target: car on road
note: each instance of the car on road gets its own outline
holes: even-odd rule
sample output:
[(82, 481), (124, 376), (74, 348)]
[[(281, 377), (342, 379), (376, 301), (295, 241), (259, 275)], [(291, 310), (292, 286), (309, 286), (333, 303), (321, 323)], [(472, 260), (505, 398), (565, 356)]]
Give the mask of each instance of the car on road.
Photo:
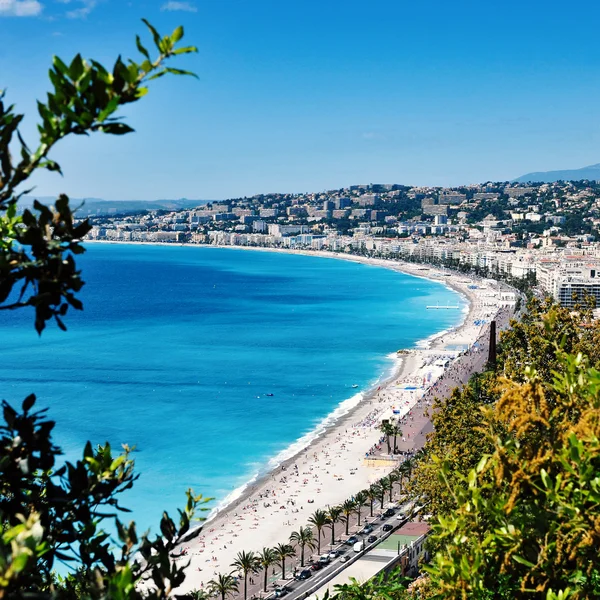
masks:
[(388, 518), (393, 516), (396, 514), (394, 509), (390, 508), (389, 508), (383, 513), (382, 518)]
[(349, 561), (350, 557), (346, 555), (342, 555), (340, 559), (340, 562), (344, 563), (348, 561)]
[(310, 569), (308, 568), (304, 568), (296, 577), (296, 579), (301, 580), (305, 580), (311, 577), (312, 573)]
[(333, 559), (337, 558), (343, 554), (343, 550), (339, 549), (335, 549), (330, 552), (329, 555), (328, 554), (330, 560), (335, 560)]
[(286, 586), (281, 586), (283, 587), (276, 588), (275, 591), (275, 598), (281, 598), (288, 594), (290, 592), (290, 588)]
[(375, 535), (372, 535), (368, 537), (367, 541), (368, 543), (372, 543), (376, 541), (379, 538)]
[(368, 524), (367, 523), (359, 533), (362, 534), (369, 534), (373, 532), (374, 530), (373, 526)]
[(392, 530), (394, 526), (388, 523), (384, 525), (383, 524), (382, 531), (387, 532)]
[(318, 562), (322, 565), (324, 566), (330, 563), (331, 559), (329, 555), (330, 554), (324, 554), (322, 555), (321, 555)]
[(354, 536), (349, 537), (344, 543), (347, 545), (353, 545), (359, 541), (359, 539), (358, 537), (353, 535)]

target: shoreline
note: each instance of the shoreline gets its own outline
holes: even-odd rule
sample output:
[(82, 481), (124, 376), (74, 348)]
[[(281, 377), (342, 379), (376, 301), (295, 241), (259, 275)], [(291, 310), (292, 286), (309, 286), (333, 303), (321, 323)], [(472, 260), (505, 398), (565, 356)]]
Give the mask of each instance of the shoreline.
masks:
[[(290, 254), (329, 259), (335, 259), (384, 268), (429, 281), (440, 283), (460, 296), (465, 305), (461, 312), (462, 320), (451, 328), (435, 333), (421, 340), (416, 341), (413, 348), (399, 349), (386, 356), (394, 363), (387, 374), (383, 372), (374, 384), (341, 401), (337, 406), (309, 431), (303, 434), (268, 460), (264, 466), (244, 483), (233, 490), (212, 509), (202, 524), (191, 528), (190, 533), (207, 526), (227, 510), (233, 510), (267, 480), (277, 468), (290, 466), (299, 455), (308, 450), (322, 438), (352, 416), (362, 403), (372, 400), (377, 391), (383, 389), (394, 380), (402, 376), (407, 362), (406, 355), (397, 354), (398, 350), (415, 351), (429, 348), (437, 338), (460, 329), (468, 318), (472, 307), (472, 299), (460, 286), (452, 285), (452, 282), (426, 276), (412, 271), (427, 270), (407, 262), (372, 258), (326, 251), (299, 250), (276, 248), (184, 243), (120, 241), (86, 240), (86, 243), (109, 244), (144, 245), (170, 247), (212, 248)], [(357, 396), (361, 396), (349, 407), (336, 417), (335, 414), (345, 403), (354, 400)], [(297, 446), (297, 449), (287, 456), (291, 449)], [(308, 438), (305, 443), (301, 443), (304, 438)], [(442, 270), (434, 269), (441, 274)]]
[[(484, 316), (494, 318), (502, 309), (497, 297), (491, 302), (480, 293), (487, 287), (468, 288), (476, 282), (470, 277), (424, 265), (327, 252), (254, 247), (134, 242), (93, 242), (98, 243), (120, 243), (275, 252), (344, 260), (385, 268), (442, 284), (456, 293), (467, 303), (462, 312), (460, 321), (453, 327), (417, 341), (413, 347), (400, 354), (388, 354), (397, 363), (373, 385), (344, 400), (310, 431), (277, 454), (251, 479), (231, 492), (211, 512), (208, 520), (193, 529), (203, 529), (198, 537), (181, 545), (178, 553), (190, 561), (185, 583), (178, 591), (185, 592), (202, 586), (218, 572), (230, 572), (234, 555), (239, 550), (254, 551), (287, 540), (291, 531), (306, 524), (309, 515), (316, 509), (339, 503), (371, 484), (400, 463), (390, 460), (387, 467), (367, 466), (366, 461), (372, 448), (382, 441), (377, 427), (381, 419), (411, 414), (410, 421), (422, 430), (407, 432), (398, 445), (401, 451), (410, 452), (424, 443), (428, 420), (418, 413), (431, 404), (433, 395), (440, 396), (442, 381), (448, 374), (443, 386), (458, 385), (448, 381), (450, 372), (461, 366), (465, 375), (477, 369), (474, 358), (470, 370), (462, 367), (464, 353), (455, 348), (469, 348), (477, 340), (483, 341), (485, 334)], [(342, 414), (335, 414), (347, 402), (353, 402)]]

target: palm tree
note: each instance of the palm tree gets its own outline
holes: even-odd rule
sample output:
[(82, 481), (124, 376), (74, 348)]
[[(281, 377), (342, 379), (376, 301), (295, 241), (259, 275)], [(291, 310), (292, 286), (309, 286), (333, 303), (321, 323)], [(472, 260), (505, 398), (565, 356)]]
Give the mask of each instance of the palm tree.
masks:
[(309, 527), (300, 527), (299, 531), (292, 532), (289, 538), (290, 542), (296, 542), (300, 546), (301, 550), (301, 567), (304, 567), (304, 550), (307, 545), (310, 549), (314, 549), (315, 545), (312, 529)]
[(209, 600), (209, 594), (207, 591), (200, 589), (195, 589), (188, 593), (190, 600)]
[(372, 484), (366, 491), (367, 497), (370, 503), (370, 517), (373, 517), (373, 509), (374, 501), (380, 497), (381, 493), (380, 487), (376, 484)]
[(210, 580), (207, 585), (208, 592), (212, 595), (220, 595), (221, 600), (226, 600), (227, 595), (232, 595), (238, 592), (239, 590), (238, 584), (235, 578), (230, 574), (218, 574), (216, 579)]
[(401, 494), (404, 489), (404, 482), (405, 476), (406, 478), (409, 472), (410, 468), (410, 467), (407, 462), (403, 462), (398, 468), (397, 471), (399, 475), (399, 481)]
[(265, 547), (262, 551), (258, 553), (258, 563), (264, 571), (264, 584), (263, 591), (266, 592), (267, 590), (267, 585), (268, 571), (269, 567), (277, 561), (277, 555), (274, 549)]
[(358, 521), (358, 525), (360, 528), (361, 520), (361, 512), (364, 505), (368, 499), (367, 491), (363, 490), (359, 492), (354, 496), (355, 510), (357, 514)]
[(397, 436), (401, 436), (402, 432), (400, 426), (398, 422), (397, 422), (392, 425), (393, 445), (393, 451), (395, 455), (397, 448)]
[(388, 452), (388, 454), (391, 454), (390, 436), (393, 435), (393, 426), (387, 419), (381, 422), (379, 429), (386, 437)]
[(331, 546), (333, 547), (335, 544), (335, 524), (343, 519), (341, 506), (335, 506), (333, 507), (329, 506), (327, 512), (328, 520), (331, 530)]
[(400, 476), (399, 475), (396, 471), (391, 471), (393, 472), (390, 472), (387, 478), (389, 482), (389, 488), (388, 486), (389, 496), (389, 501), (392, 502), (393, 498), (393, 491), (395, 483), (396, 483), (400, 480)]
[(389, 479), (386, 477), (384, 477), (379, 480), (380, 495), (381, 493), (380, 498), (381, 508), (383, 509), (385, 502), (385, 494), (388, 490), (390, 485)]
[(346, 525), (345, 534), (349, 536), (349, 529), (350, 517), (355, 510), (355, 503), (352, 499), (348, 499), (341, 505), (342, 513), (344, 514), (346, 521)]
[(328, 523), (328, 517), (326, 512), (318, 508), (308, 520), (308, 523), (312, 525), (316, 528), (317, 532), (317, 552), (320, 556), (320, 552), (321, 536), (323, 527)]
[(240, 551), (237, 555), (231, 566), (242, 572), (244, 577), (244, 600), (247, 598), (247, 581), (249, 573), (255, 573), (258, 569), (258, 558), (251, 550), (250, 552)]
[(282, 574), (282, 579), (285, 579), (285, 562), (286, 558), (291, 558), (296, 556), (296, 553), (292, 545), (279, 543), (274, 549), (278, 560), (281, 566)]

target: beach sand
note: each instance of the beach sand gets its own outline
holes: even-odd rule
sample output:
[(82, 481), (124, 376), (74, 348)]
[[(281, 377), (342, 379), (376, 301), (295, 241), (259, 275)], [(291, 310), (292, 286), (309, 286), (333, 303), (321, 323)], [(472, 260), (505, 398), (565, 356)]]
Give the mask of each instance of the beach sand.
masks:
[[(387, 450), (378, 427), (382, 419), (403, 418), (403, 436), (397, 440), (399, 451), (410, 452), (423, 446), (431, 425), (425, 413), (435, 397), (444, 397), (456, 386), (467, 381), (472, 373), (482, 369), (487, 359), (487, 339), (490, 321), (496, 318), (498, 331), (507, 326), (512, 312), (499, 301), (498, 286), (507, 286), (474, 281), (468, 276), (442, 271), (428, 266), (321, 252), (306, 252), (307, 255), (350, 260), (384, 267), (442, 282), (462, 294), (469, 302), (469, 311), (461, 325), (424, 342), (415, 349), (406, 349), (394, 375), (377, 389), (366, 392), (358, 405), (330, 426), (306, 448), (245, 489), (239, 497), (210, 518), (199, 536), (178, 548), (179, 560), (190, 562), (184, 583), (177, 591), (181, 593), (200, 588), (219, 573), (232, 572), (231, 564), (239, 551), (256, 551), (286, 542), (292, 532), (305, 525), (316, 509), (339, 504), (379, 479), (397, 465), (390, 461), (391, 466), (369, 466), (366, 456), (376, 456)], [(329, 535), (323, 535), (322, 552), (328, 549)], [(290, 573), (295, 563), (293, 558), (287, 562)]]

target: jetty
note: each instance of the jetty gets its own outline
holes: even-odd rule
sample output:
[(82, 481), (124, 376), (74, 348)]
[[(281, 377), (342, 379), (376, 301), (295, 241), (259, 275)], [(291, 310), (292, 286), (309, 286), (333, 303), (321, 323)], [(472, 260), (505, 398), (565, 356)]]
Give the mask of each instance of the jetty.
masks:
[(427, 309), (434, 309), (436, 310), (440, 309), (444, 310), (449, 309), (460, 309), (459, 305), (454, 306), (448, 305), (442, 305), (436, 304), (438, 305), (432, 306), (434, 305), (426, 306)]

